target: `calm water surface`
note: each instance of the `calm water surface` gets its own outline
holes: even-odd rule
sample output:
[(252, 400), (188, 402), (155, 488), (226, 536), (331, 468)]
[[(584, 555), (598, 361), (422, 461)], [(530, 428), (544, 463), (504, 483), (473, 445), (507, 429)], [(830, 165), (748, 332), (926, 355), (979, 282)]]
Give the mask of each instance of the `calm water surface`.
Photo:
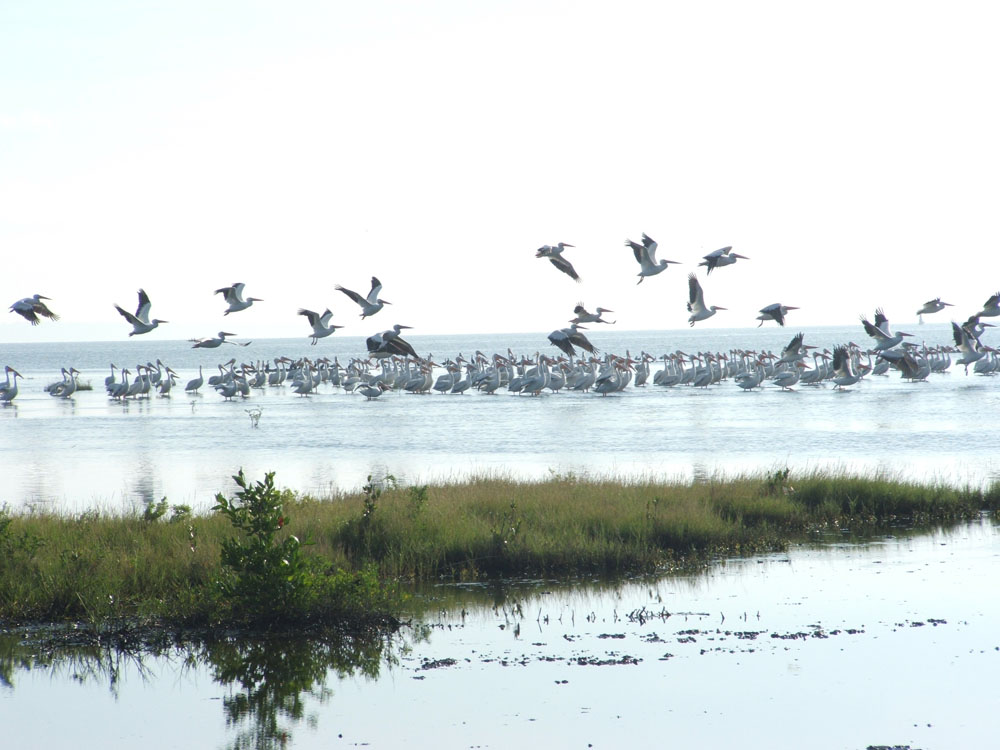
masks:
[[(230, 476), (242, 466), (252, 478), (274, 469), (279, 485), (319, 495), (359, 487), (369, 473), (391, 473), (409, 483), (493, 473), (533, 480), (554, 472), (625, 476), (691, 477), (789, 466), (803, 469), (828, 467), (887, 472), (908, 477), (979, 483), (1000, 477), (1000, 378), (965, 375), (959, 366), (924, 383), (905, 383), (896, 375), (869, 378), (848, 391), (801, 387), (789, 393), (772, 387), (746, 394), (729, 382), (708, 389), (635, 387), (609, 397), (578, 393), (547, 394), (538, 398), (472, 393), (462, 396), (389, 393), (373, 403), (325, 384), (315, 396), (298, 397), (287, 386), (256, 391), (245, 401), (227, 402), (207, 387), (197, 396), (176, 387), (173, 396), (120, 404), (110, 401), (101, 388), (111, 362), (128, 366), (160, 358), (180, 374), (182, 386), (204, 365), (207, 375), (230, 356), (262, 361), (279, 356), (338, 356), (343, 364), (363, 351), (362, 339), (329, 337), (313, 348), (301, 340), (266, 340), (245, 348), (192, 350), (187, 342), (148, 340), (70, 344), (0, 345), (0, 363), (10, 363), (27, 377), (14, 404), (0, 410), (0, 501), (14, 507), (43, 506), (74, 511), (90, 507), (129, 508), (160, 497), (204, 509), (218, 491), (232, 491)], [(601, 349), (617, 352), (727, 351), (735, 347), (781, 350), (795, 331), (766, 327), (761, 329), (643, 332), (593, 331), (591, 338)], [(555, 352), (541, 333), (481, 336), (409, 337), (420, 353), (432, 353), (436, 360), (476, 351)], [(72, 364), (96, 387), (66, 400), (52, 398), (42, 389)], [(858, 326), (806, 330), (806, 342), (826, 348), (859, 337)], [(929, 345), (948, 343), (949, 326), (936, 323), (919, 329)], [(259, 427), (253, 430), (247, 408), (261, 408)]]
[(823, 547), (797, 547), (784, 554), (720, 561), (702, 574), (618, 583), (532, 583), (498, 589), (482, 586), (438, 586), (420, 595), (421, 621), (392, 643), (341, 649), (307, 642), (229, 643), (153, 656), (74, 652), (49, 654), (0, 637), (0, 701), (5, 746), (21, 748), (116, 748), (247, 747), (619, 748), (639, 741), (672, 747), (811, 748), (838, 750), (888, 744), (940, 750), (993, 747), (1000, 700), (994, 681), (1000, 665), (1000, 600), (993, 590), (1000, 573), (1000, 528), (986, 520), (922, 536), (890, 536), (863, 545), (835, 540)]

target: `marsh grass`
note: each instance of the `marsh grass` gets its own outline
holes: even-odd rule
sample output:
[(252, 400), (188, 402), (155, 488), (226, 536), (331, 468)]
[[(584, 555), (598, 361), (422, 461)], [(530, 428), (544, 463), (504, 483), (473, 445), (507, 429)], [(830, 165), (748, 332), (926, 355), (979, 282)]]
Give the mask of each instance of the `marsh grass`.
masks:
[[(311, 569), (347, 577), (368, 570), (368, 577), (354, 578), (357, 610), (379, 591), (378, 580), (468, 580), (502, 577), (596, 574), (619, 575), (661, 570), (722, 555), (777, 550), (814, 532), (957, 521), (1000, 509), (1000, 483), (981, 489), (921, 484), (883, 476), (831, 475), (819, 472), (798, 476), (782, 472), (689, 482), (587, 480), (561, 475), (534, 484), (493, 477), (421, 487), (401, 487), (392, 482), (320, 500), (283, 490), (280, 500), (295, 524), (274, 534), (278, 544), (290, 533), (313, 542), (301, 552), (313, 561)], [(226, 622), (233, 609), (216, 583), (222, 575), (221, 550), (235, 532), (223, 514), (196, 515), (159, 508), (122, 515), (89, 513), (74, 517), (43, 513), (0, 514), (0, 619), (7, 621), (54, 621), (71, 619), (110, 622), (133, 619), (205, 624)]]

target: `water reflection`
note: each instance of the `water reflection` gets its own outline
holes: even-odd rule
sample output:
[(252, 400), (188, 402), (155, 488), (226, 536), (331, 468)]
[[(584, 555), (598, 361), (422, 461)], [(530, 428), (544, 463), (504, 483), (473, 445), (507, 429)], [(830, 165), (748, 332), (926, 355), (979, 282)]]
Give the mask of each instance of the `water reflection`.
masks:
[(225, 746), (234, 750), (268, 750), (289, 746), (294, 730), (304, 723), (315, 724), (309, 713), (310, 703), (317, 707), (329, 701), (333, 694), (327, 683), (332, 672), (338, 679), (350, 676), (377, 679), (382, 667), (398, 661), (392, 652), (397, 641), (385, 635), (358, 637), (331, 633), (318, 637), (279, 635), (239, 637), (170, 643), (145, 642), (140, 644), (82, 634), (78, 631), (58, 632), (50, 631), (0, 635), (0, 686), (15, 691), (19, 674), (46, 670), (55, 680), (86, 685), (104, 684), (116, 699), (125, 675), (135, 675), (144, 681), (160, 677), (173, 664), (183, 671), (206, 670), (214, 682), (229, 692), (221, 699), (227, 736)]

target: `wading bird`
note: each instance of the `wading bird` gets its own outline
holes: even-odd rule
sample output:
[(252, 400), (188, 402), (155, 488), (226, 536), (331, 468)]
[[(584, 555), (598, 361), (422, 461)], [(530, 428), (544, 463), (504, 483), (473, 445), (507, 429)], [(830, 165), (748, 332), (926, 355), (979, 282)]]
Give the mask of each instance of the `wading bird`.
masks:
[(328, 309), (321, 315), (313, 311), (305, 309), (299, 309), (297, 314), (305, 316), (312, 327), (313, 331), (311, 335), (311, 344), (315, 345), (319, 339), (331, 335), (336, 329), (344, 327), (331, 324), (330, 322), (333, 313)]
[(567, 243), (560, 242), (555, 245), (545, 245), (539, 248), (536, 252), (536, 258), (544, 257), (549, 259), (552, 264), (558, 269), (569, 276), (577, 282), (581, 280), (571, 263), (561, 255), (563, 251), (566, 247), (576, 247)]
[(225, 337), (238, 335), (234, 333), (219, 331), (217, 337), (212, 338), (190, 339), (189, 341), (193, 342), (193, 348), (218, 348), (222, 343), (227, 343), (239, 346), (247, 346), (253, 342), (240, 343), (232, 341), (228, 341)]
[(835, 384), (835, 388), (843, 388), (856, 383), (860, 380), (860, 376), (855, 373), (852, 364), (851, 355), (846, 346), (839, 346), (834, 349), (833, 360), (833, 375), (832, 380)]
[(655, 254), (659, 244), (643, 232), (641, 245), (628, 239), (625, 240), (625, 245), (631, 248), (637, 261), (641, 267), (638, 285), (647, 277), (658, 274), (665, 270), (669, 264), (679, 264), (679, 262), (667, 260), (656, 260)]
[(127, 335), (132, 336), (147, 333), (155, 329), (159, 324), (170, 322), (165, 320), (154, 319), (150, 322), (149, 313), (151, 305), (149, 297), (141, 287), (138, 291), (138, 306), (135, 314), (130, 313), (115, 303), (114, 308), (133, 326), (133, 330)]
[(941, 311), (947, 306), (954, 306), (949, 303), (943, 302), (940, 297), (928, 301), (917, 311), (918, 319), (923, 324), (922, 315), (935, 313)]
[(602, 316), (604, 312), (615, 312), (610, 309), (599, 307), (596, 308), (596, 314), (587, 311), (582, 302), (577, 304), (573, 311), (577, 316), (568, 322), (576, 324), (587, 323), (598, 323), (613, 324), (617, 321), (609, 321), (603, 320)]
[(50, 300), (50, 298), (36, 294), (31, 297), (24, 298), (13, 303), (8, 311), (19, 314), (31, 323), (31, 325), (38, 325), (40, 321), (39, 316), (45, 317), (55, 321), (59, 320), (59, 316), (51, 311), (42, 300)]
[(361, 318), (372, 316), (379, 312), (385, 304), (392, 304), (392, 303), (378, 298), (382, 288), (382, 284), (374, 275), (371, 279), (371, 289), (366, 298), (356, 292), (338, 285), (335, 286), (335, 289), (342, 292), (349, 297), (362, 308)]
[(784, 326), (784, 320), (785, 316), (789, 310), (799, 309), (797, 307), (784, 305), (778, 303), (774, 303), (763, 308), (758, 312), (762, 313), (756, 319), (760, 320), (758, 327), (762, 326), (765, 321), (772, 320), (776, 321), (780, 326)]
[(746, 256), (743, 256), (737, 253), (732, 253), (732, 246), (726, 246), (703, 256), (704, 260), (698, 266), (707, 266), (707, 274), (709, 274), (715, 269), (736, 263), (737, 259), (750, 259)]
[(0, 403), (7, 404), (11, 403), (18, 393), (17, 380), (18, 377), (24, 378), (18, 371), (9, 366), (5, 366), (5, 371), (7, 380), (5, 385), (0, 387)]
[(702, 288), (695, 274), (691, 272), (688, 277), (689, 285), (689, 301), (687, 305), (687, 309), (691, 314), (688, 320), (689, 325), (693, 327), (696, 322), (704, 320), (712, 316), (719, 310), (726, 310), (727, 308), (716, 306), (706, 307)]
[(228, 304), (228, 308), (224, 313), (224, 315), (244, 310), (251, 306), (256, 301), (265, 301), (259, 298), (247, 297), (245, 300), (242, 295), (246, 284), (238, 282), (229, 287), (220, 288), (214, 291), (215, 294), (223, 294), (225, 300)]

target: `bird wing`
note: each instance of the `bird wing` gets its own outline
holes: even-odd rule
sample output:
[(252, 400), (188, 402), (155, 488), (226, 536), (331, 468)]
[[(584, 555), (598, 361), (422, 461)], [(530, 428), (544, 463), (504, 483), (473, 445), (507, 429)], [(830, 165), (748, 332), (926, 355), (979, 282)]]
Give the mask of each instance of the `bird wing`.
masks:
[(149, 313), (151, 305), (150, 299), (144, 289), (140, 288), (138, 291), (138, 306), (135, 315), (141, 322), (148, 325), (149, 323)]
[(134, 326), (140, 325), (144, 322), (131, 313), (125, 310), (116, 304), (114, 306), (117, 311), (131, 324)]
[(306, 316), (308, 321), (311, 325), (315, 325), (319, 320), (319, 316), (316, 312), (306, 309), (299, 309), (297, 314), (301, 315)]
[(999, 292), (989, 297), (984, 306), (984, 308), (995, 307), (1000, 303), (1000, 292)]
[(336, 284), (335, 289), (344, 293), (359, 305), (364, 306), (367, 301), (356, 292)]
[(648, 249), (649, 249), (651, 253), (655, 253), (658, 243), (646, 234), (642, 233), (642, 239), (643, 245)]
[(580, 315), (589, 314), (584, 307), (582, 302), (576, 305), (573, 310), (574, 313), (579, 316)]
[(870, 322), (864, 317), (862, 316), (861, 320), (863, 324), (866, 333), (870, 336), (878, 340), (882, 340), (887, 338), (887, 335), (878, 327)]
[(630, 240), (626, 239), (625, 244), (626, 246), (631, 248), (634, 254), (636, 261), (641, 264), (643, 263), (643, 258), (644, 246)]
[(887, 327), (888, 320), (883, 311), (881, 307), (876, 310), (874, 322), (875, 326), (882, 330), (884, 332), (888, 331), (888, 325)]
[(688, 309), (692, 312), (699, 312), (704, 310), (703, 291), (694, 273), (688, 275), (689, 287), (689, 298)]
[(793, 337), (789, 344), (785, 348), (782, 353), (783, 355), (791, 353), (796, 353), (800, 351), (803, 342), (804, 334), (800, 333)]
[(383, 286), (377, 277), (373, 276), (371, 280), (372, 286), (367, 298), (368, 303), (375, 304)]
[(561, 271), (565, 273), (575, 280), (580, 282), (580, 278), (570, 262), (561, 256), (552, 256), (548, 258), (552, 264)]

